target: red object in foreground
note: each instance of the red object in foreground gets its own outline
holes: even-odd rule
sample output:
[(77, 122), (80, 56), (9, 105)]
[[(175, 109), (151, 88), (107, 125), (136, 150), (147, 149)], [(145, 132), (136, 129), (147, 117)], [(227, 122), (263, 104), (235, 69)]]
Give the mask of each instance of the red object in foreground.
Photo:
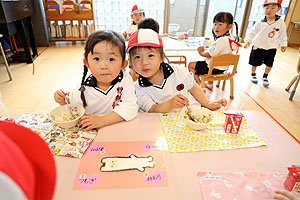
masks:
[(13, 123), (15, 123), (15, 120), (12, 118), (8, 118), (2, 121)]
[(293, 166), (288, 168), (289, 172), (284, 183), (285, 190), (286, 189), (290, 191), (300, 192), (300, 166), (295, 165), (291, 165)]
[(230, 133), (237, 134), (239, 131), (243, 116), (242, 113), (234, 112), (225, 112), (224, 114), (226, 115), (224, 127), (224, 129), (226, 133)]
[(180, 91), (184, 89), (184, 84), (182, 83), (178, 85), (177, 84), (176, 88), (179, 92)]
[[(1, 153), (0, 160), (0, 171), (5, 174), (11, 180), (18, 185), (25, 195), (30, 200), (52, 200), (55, 188), (56, 180), (56, 172), (55, 161), (51, 151), (49, 148), (47, 143), (36, 133), (30, 129), (20, 125), (5, 121), (0, 121), (0, 149)], [(10, 186), (10, 188), (16, 190), (16, 187)], [(9, 194), (5, 194), (3, 195), (9, 196)]]

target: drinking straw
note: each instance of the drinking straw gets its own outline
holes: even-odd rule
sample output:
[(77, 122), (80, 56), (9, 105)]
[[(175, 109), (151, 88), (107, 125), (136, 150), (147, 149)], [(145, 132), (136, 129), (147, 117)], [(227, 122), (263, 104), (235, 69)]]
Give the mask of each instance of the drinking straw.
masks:
[(8, 111), (4, 104), (3, 105), (1, 101), (0, 104), (4, 109), (9, 120), (10, 118), (10, 117), (8, 113)]
[(239, 114), (242, 108), (245, 104), (245, 101), (242, 95), (241, 94), (240, 92), (239, 94), (240, 98), (242, 102), (242, 103), (238, 111)]
[(237, 132), (237, 130), (232, 116), (230, 116), (231, 122), (232, 120), (233, 127), (235, 131), (236, 134)]

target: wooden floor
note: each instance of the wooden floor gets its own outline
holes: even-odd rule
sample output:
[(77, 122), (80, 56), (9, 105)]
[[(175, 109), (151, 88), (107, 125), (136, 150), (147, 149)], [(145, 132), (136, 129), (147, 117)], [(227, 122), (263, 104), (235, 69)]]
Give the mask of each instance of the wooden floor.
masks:
[[(28, 112), (34, 112), (38, 113), (47, 112), (58, 105), (54, 102), (53, 96), (54, 92), (60, 88), (66, 91), (76, 88), (76, 83), (80, 83), (83, 70), (82, 58), (83, 60), (83, 44), (72, 45), (70, 44), (58, 44), (60, 45), (39, 48), (40, 54), (34, 62), (34, 75), (33, 72), (33, 64), (20, 63), (11, 65), (10, 67), (13, 77), (13, 81), (9, 81), (7, 73), (5, 69), (4, 64), (0, 64), (0, 89), (3, 102), (11, 115), (19, 115)], [(224, 97), (228, 99), (229, 103), (227, 107), (222, 109), (222, 111), (234, 109), (237, 110), (242, 106), (241, 110), (258, 110), (265, 113), (267, 112), (287, 130), (300, 141), (300, 85), (294, 97), (293, 101), (288, 101), (289, 95), (284, 89), (296, 74), (296, 67), (298, 60), (298, 49), (292, 48), (288, 48), (286, 53), (278, 52), (275, 61), (274, 67), (269, 76), (270, 88), (263, 87), (260, 80), (264, 70), (264, 66), (257, 68), (257, 74), (259, 81), (258, 85), (251, 83), (249, 79), (250, 75), (250, 66), (248, 65), (249, 49), (241, 49), (240, 52), (241, 57), (239, 63), (238, 72), (235, 78), (235, 98), (229, 101), (229, 81), (226, 86), (225, 91), (215, 88), (212, 92), (208, 91), (207, 94), (210, 99), (214, 99)], [(188, 62), (201, 59), (197, 52), (180, 52), (187, 55)], [(4, 109), (0, 107), (0, 116), (5, 114)], [(177, 54), (175, 53), (167, 52), (167, 54)]]

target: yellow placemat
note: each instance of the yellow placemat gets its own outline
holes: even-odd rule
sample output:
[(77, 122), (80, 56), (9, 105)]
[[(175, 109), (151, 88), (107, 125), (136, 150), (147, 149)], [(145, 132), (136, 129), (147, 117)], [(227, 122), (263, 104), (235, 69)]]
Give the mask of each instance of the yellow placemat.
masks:
[(238, 134), (229, 134), (225, 133), (223, 126), (225, 121), (225, 114), (222, 112), (216, 111), (218, 112), (214, 112), (214, 122), (205, 129), (200, 131), (196, 131), (189, 128), (185, 123), (183, 119), (180, 114), (175, 112), (164, 114), (160, 114), (160, 118), (168, 145), (170, 152), (186, 152), (195, 151), (216, 150), (220, 150), (233, 149), (255, 147), (266, 145), (266, 144), (259, 136), (259, 134), (252, 130), (248, 125), (245, 118), (243, 118), (240, 129)]

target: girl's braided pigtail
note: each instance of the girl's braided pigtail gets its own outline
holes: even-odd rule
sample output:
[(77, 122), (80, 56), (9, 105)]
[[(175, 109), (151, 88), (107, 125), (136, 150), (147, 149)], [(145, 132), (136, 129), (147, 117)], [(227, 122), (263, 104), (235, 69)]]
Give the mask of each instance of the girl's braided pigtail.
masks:
[(239, 42), (239, 35), (238, 30), (238, 26), (237, 22), (234, 21), (234, 24), (236, 28), (236, 40), (235, 38), (236, 42)]
[(85, 89), (84, 84), (85, 78), (87, 74), (88, 70), (87, 66), (85, 64), (84, 66), (84, 70), (82, 79), (81, 84), (81, 86), (79, 90), (81, 93), (81, 99), (83, 103), (83, 107), (86, 107), (87, 105), (86, 100), (84, 94)]

